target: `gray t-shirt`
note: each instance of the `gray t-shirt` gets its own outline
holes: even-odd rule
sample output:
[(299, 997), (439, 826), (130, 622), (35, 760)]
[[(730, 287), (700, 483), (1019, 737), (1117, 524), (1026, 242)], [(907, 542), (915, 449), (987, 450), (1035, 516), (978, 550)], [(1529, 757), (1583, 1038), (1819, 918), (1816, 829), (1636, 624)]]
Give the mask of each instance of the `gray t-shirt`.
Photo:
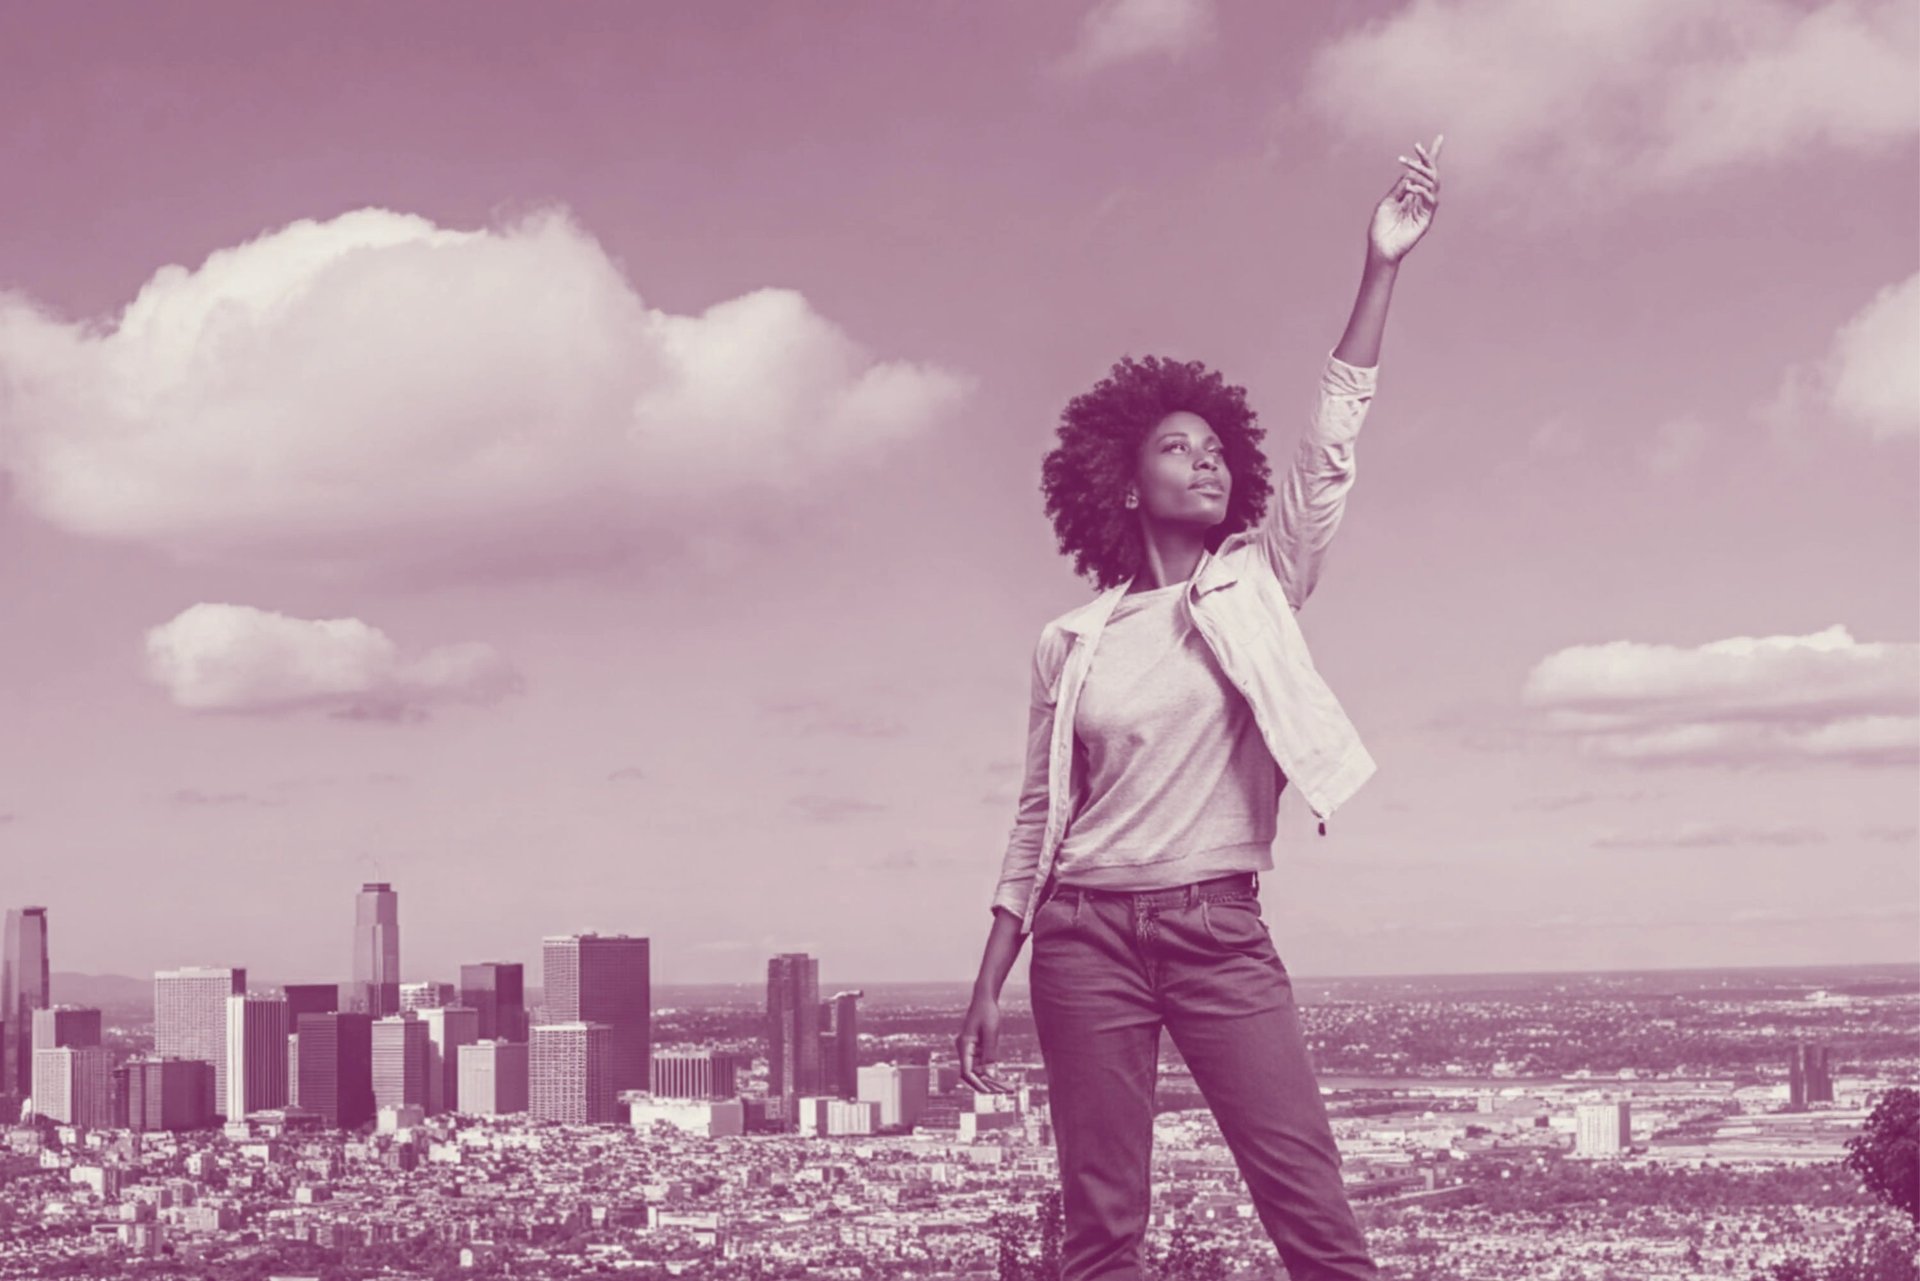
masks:
[(1281, 776), (1247, 702), (1220, 668), (1181, 600), (1186, 581), (1121, 596), (1100, 637), (1076, 706), (1075, 734), (1085, 748), (1088, 787), (1085, 804), (1071, 820), (1058, 852), (1056, 873), (1061, 883), (1115, 889), (1157, 889), (1241, 870), (1271, 870)]

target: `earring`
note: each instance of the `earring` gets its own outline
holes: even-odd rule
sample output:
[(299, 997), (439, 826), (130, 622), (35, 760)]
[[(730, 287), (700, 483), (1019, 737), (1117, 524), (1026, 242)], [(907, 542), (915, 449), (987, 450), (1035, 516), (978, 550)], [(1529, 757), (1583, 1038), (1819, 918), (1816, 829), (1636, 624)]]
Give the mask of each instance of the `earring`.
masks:
[(1125, 506), (1130, 509), (1138, 506), (1138, 498), (1136, 493), (1129, 493), (1125, 502)]

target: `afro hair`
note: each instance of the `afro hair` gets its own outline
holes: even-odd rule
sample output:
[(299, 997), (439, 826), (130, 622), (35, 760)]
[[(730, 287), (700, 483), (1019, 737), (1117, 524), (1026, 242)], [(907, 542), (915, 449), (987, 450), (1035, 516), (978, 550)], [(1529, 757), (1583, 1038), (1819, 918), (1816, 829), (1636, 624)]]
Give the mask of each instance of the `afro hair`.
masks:
[(1145, 550), (1135, 510), (1124, 507), (1124, 498), (1138, 471), (1138, 451), (1148, 432), (1172, 413), (1186, 411), (1201, 417), (1220, 440), (1232, 481), (1226, 517), (1208, 533), (1205, 546), (1213, 551), (1230, 535), (1260, 520), (1272, 491), (1269, 466), (1259, 443), (1264, 436), (1240, 386), (1227, 385), (1220, 374), (1197, 361), (1181, 362), (1150, 355), (1143, 358), (1123, 357), (1096, 386), (1068, 402), (1056, 431), (1060, 443), (1043, 458), (1041, 487), (1061, 553), (1072, 556), (1076, 575), (1092, 576), (1096, 590), (1105, 590), (1138, 574), (1145, 565)]

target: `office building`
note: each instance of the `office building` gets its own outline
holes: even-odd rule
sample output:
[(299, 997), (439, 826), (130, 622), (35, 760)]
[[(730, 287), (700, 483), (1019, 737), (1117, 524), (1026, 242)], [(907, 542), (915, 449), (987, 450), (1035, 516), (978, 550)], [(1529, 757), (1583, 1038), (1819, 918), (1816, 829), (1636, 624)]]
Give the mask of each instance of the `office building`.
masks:
[(1789, 1111), (1804, 1111), (1810, 1103), (1820, 1102), (1833, 1103), (1830, 1046), (1796, 1042), (1791, 1046), (1789, 1054)]
[(818, 960), (804, 953), (784, 953), (769, 959), (767, 985), (767, 1056), (769, 1067), (768, 1094), (788, 1099), (819, 1094), (820, 1077), (820, 1004), (818, 994)]
[(857, 1098), (876, 1103), (879, 1108), (878, 1124), (882, 1129), (912, 1128), (926, 1111), (930, 1097), (930, 1072), (925, 1064), (880, 1063), (859, 1067), (857, 1075)]
[(35, 1049), (34, 1072), (31, 1088), (34, 1112), (58, 1122), (92, 1128), (110, 1128), (113, 1122), (109, 1050), (96, 1044)]
[(236, 968), (184, 968), (155, 974), (154, 1052), (157, 1057), (195, 1059), (206, 1063), (212, 1068), (211, 1093), (204, 1103), (205, 1109), (216, 1117), (225, 1115), (227, 1062), (226, 1039), (228, 998), (246, 993), (246, 969)]
[(532, 1026), (529, 1044), (529, 1112), (535, 1119), (576, 1123), (600, 1123), (617, 1121), (616, 1090), (612, 1082), (613, 1029), (604, 1023), (577, 1021)]
[(70, 1047), (96, 1046), (102, 1044), (102, 1015), (100, 1009), (62, 1005), (35, 1010), (32, 1017), (32, 1042), (36, 1049)]
[(208, 1102), (213, 1098), (213, 1070), (211, 1064), (195, 1059), (149, 1057), (130, 1060), (114, 1070), (116, 1123), (135, 1131), (188, 1130), (211, 1126), (214, 1116)]
[(373, 1085), (372, 1016), (364, 1013), (334, 1011), (302, 1015), (294, 1040), (299, 1061), (295, 1104), (320, 1115), (328, 1127), (351, 1130), (372, 1122), (376, 1111)]
[(664, 1099), (712, 1099), (733, 1097), (739, 1093), (739, 1075), (749, 1066), (740, 1055), (730, 1052), (709, 1050), (677, 1053), (661, 1052), (653, 1055), (651, 1073), (651, 1095)]
[(339, 985), (334, 983), (285, 984), (281, 994), (287, 1003), (290, 1023), (296, 1030), (301, 1017), (307, 1014), (331, 1013), (339, 1010)]
[(428, 1096), (428, 1063), (430, 1052), (428, 1027), (412, 1012), (376, 1019), (372, 1025), (372, 1071), (376, 1109), (415, 1106), (424, 1113)]
[(1630, 1106), (1626, 1100), (1578, 1104), (1576, 1111), (1576, 1135), (1575, 1154), (1582, 1156), (1610, 1156), (1625, 1153), (1631, 1145)]
[(460, 1003), (479, 1011), (479, 1039), (524, 1042), (527, 1038), (528, 1021), (524, 999), (523, 965), (516, 963), (487, 962), (462, 966), (460, 974)]
[(819, 1017), (820, 1035), (819, 1057), (821, 1078), (817, 1086), (820, 1093), (842, 1099), (854, 1099), (858, 1091), (858, 1054), (857, 1007), (863, 991), (841, 991), (822, 1004)]
[(357, 897), (353, 954), (353, 977), (356, 990), (355, 1009), (379, 1018), (400, 1012), (400, 939), (397, 894), (387, 882), (370, 882), (363, 885)]
[(629, 1115), (632, 1128), (639, 1134), (649, 1134), (658, 1123), (663, 1121), (683, 1132), (702, 1138), (713, 1138), (745, 1134), (745, 1107), (741, 1099), (667, 1097), (656, 1095), (637, 1095), (630, 1102)]
[(438, 1008), (453, 1005), (456, 1001), (456, 990), (453, 984), (436, 981), (420, 981), (399, 984), (400, 1011)]
[(478, 1041), (478, 1011), (464, 1006), (437, 1006), (415, 1011), (428, 1031), (428, 1090), (425, 1108), (428, 1115), (458, 1110), (459, 1064), (459, 1048)]
[(51, 1005), (51, 989), (47, 908), (31, 906), (7, 910), (0, 946), (0, 1044), (0, 1095), (26, 1096), (31, 1094), (35, 1070), (32, 1038), (33, 1012)]
[(240, 1121), (254, 1111), (284, 1107), (288, 1102), (289, 1038), (288, 1003), (280, 998), (238, 994), (227, 997), (225, 1097), (223, 1115), (230, 1121)]
[(611, 1090), (648, 1089), (651, 1052), (650, 941), (642, 936), (587, 934), (548, 937), (543, 941), (544, 995), (549, 1023), (599, 1023), (608, 1027)]
[(459, 1045), (458, 1050), (459, 1081), (457, 1095), (458, 1111), (479, 1115), (501, 1115), (527, 1112), (529, 1104), (529, 1060), (528, 1043), (490, 1039)]

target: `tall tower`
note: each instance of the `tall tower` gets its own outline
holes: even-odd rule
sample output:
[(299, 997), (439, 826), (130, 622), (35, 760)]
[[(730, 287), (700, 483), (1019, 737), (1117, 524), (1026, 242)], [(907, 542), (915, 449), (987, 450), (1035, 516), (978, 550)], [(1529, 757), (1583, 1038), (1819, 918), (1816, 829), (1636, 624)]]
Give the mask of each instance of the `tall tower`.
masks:
[(0, 1095), (28, 1096), (33, 1090), (32, 1012), (50, 1006), (50, 974), (46, 907), (31, 906), (8, 910), (5, 919), (3, 949), (0, 953), (0, 1025)]
[(549, 1023), (600, 1023), (608, 1026), (608, 1065), (612, 1091), (649, 1088), (651, 1051), (650, 1026), (650, 942), (646, 937), (591, 934), (550, 936), (543, 940), (544, 990)]
[(840, 991), (820, 1006), (820, 1093), (844, 1100), (858, 1097), (858, 1001), (864, 994), (862, 990)]
[(330, 1127), (352, 1130), (375, 1119), (372, 1055), (372, 1019), (365, 1013), (323, 1012), (303, 1015), (297, 1025), (298, 1093), (293, 1102), (320, 1113)]
[(413, 1014), (397, 1014), (374, 1021), (371, 1026), (372, 1088), (376, 1108), (416, 1105), (424, 1110), (428, 1101), (428, 1064), (430, 1045), (428, 1027)]
[(356, 1009), (379, 1018), (399, 1012), (399, 928), (397, 892), (386, 882), (364, 883), (357, 897), (353, 958)]
[(207, 1063), (212, 1070), (211, 1093), (200, 1101), (206, 1115), (225, 1115), (227, 1064), (226, 1039), (228, 997), (246, 993), (246, 969), (242, 968), (186, 968), (155, 973), (155, 1057), (192, 1059)]
[(527, 1040), (527, 1018), (524, 1000), (524, 972), (521, 963), (488, 962), (461, 966), (460, 973), (460, 1003), (478, 1011), (480, 1018), (478, 1039), (523, 1042)]
[(224, 1114), (229, 1120), (238, 1120), (255, 1111), (281, 1107), (288, 1103), (289, 1052), (287, 1039), (290, 1033), (289, 1004), (285, 999), (236, 994), (228, 996), (227, 1007), (225, 1095)]
[(804, 953), (783, 953), (769, 959), (767, 986), (767, 1030), (770, 1095), (789, 1099), (816, 1093), (820, 1083), (818, 960)]
[(531, 1029), (528, 1050), (528, 1111), (534, 1119), (578, 1123), (605, 1123), (621, 1119), (615, 1089), (610, 1080), (613, 1030), (603, 1023), (573, 1021), (538, 1025)]

